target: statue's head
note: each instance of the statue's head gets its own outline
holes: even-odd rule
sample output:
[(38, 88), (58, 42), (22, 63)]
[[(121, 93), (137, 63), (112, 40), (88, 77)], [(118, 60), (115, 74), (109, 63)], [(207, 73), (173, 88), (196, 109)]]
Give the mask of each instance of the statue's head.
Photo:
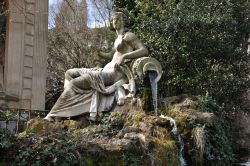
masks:
[(128, 11), (126, 9), (122, 8), (118, 8), (114, 10), (111, 18), (111, 28), (118, 29), (122, 27), (126, 28), (124, 29), (129, 29)]

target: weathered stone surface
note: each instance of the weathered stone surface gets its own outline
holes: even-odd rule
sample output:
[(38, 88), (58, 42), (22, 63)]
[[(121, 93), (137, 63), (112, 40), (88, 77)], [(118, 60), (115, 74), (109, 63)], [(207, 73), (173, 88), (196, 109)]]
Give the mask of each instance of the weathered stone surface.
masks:
[[(88, 113), (92, 120), (96, 120), (101, 113), (106, 111), (110, 111), (116, 99), (117, 105), (124, 105), (126, 98), (134, 98), (139, 87), (136, 88), (135, 80), (137, 76), (141, 76), (150, 71), (155, 73), (157, 77), (153, 80), (156, 84), (160, 79), (163, 71), (160, 62), (154, 58), (148, 57), (148, 50), (138, 38), (136, 38), (134, 33), (126, 31), (127, 27), (126, 22), (128, 15), (120, 11), (114, 12), (112, 18), (112, 23), (116, 29), (117, 37), (114, 44), (114, 48), (109, 54), (100, 52), (98, 55), (107, 59), (113, 59), (108, 63), (106, 64), (104, 68), (75, 68), (67, 70), (65, 74), (64, 90), (51, 110), (45, 118), (50, 121), (54, 121), (54, 117), (66, 117), (64, 118), (72, 117)], [(122, 119), (115, 120), (111, 117), (111, 122), (115, 125), (119, 126)], [(124, 49), (133, 45), (137, 45), (131, 50)], [(119, 38), (122, 33), (123, 38)], [(119, 40), (120, 44), (116, 44)], [(130, 54), (129, 56), (125, 56), (126, 54)], [(93, 59), (99, 59), (98, 57)], [(123, 13), (123, 15), (119, 14)]]
[[(81, 125), (81, 118), (76, 121), (70, 120), (66, 120), (56, 123), (52, 123), (42, 119), (33, 119), (28, 122), (27, 128), (23, 135), (27, 137), (27, 132), (34, 130), (33, 136), (38, 136), (49, 135), (67, 131), (67, 133), (71, 136), (73, 141), (78, 145), (78, 149), (82, 149), (84, 154), (88, 156), (87, 160), (91, 160), (95, 166), (103, 163), (113, 165), (115, 164), (108, 161), (103, 161), (104, 158), (109, 158), (112, 156), (116, 156), (117, 162), (121, 165), (129, 165), (131, 157), (137, 165), (149, 166), (154, 165), (164, 166), (169, 164), (176, 166), (178, 165), (178, 148), (171, 131), (172, 128), (168, 121), (159, 117), (148, 115), (142, 111), (140, 107), (135, 106), (132, 104), (127, 104), (123, 106), (116, 107), (114, 111), (104, 116), (103, 122), (95, 123), (83, 128)], [(102, 159), (96, 156), (103, 155)], [(108, 120), (105, 120), (106, 116)]]
[(60, 122), (52, 123), (46, 120), (38, 118), (36, 118), (29, 120), (27, 123), (27, 127), (25, 131), (19, 134), (19, 136), (34, 135), (32, 134), (39, 135), (48, 135), (53, 133), (54, 132), (59, 132), (69, 130), (73, 130), (78, 129), (80, 128), (82, 123), (80, 122), (75, 121), (71, 120), (65, 120)]
[(63, 130), (63, 125), (60, 123), (53, 124), (45, 120), (37, 118), (33, 119), (31, 119), (31, 120), (27, 122), (27, 128), (25, 132), (29, 131), (35, 134), (42, 135), (46, 134), (50, 134), (51, 132), (60, 131), (62, 128)]
[(215, 121), (215, 116), (213, 113), (205, 112), (200, 112), (198, 108), (198, 97), (194, 96), (181, 95), (179, 96), (169, 97), (164, 100), (163, 103), (165, 107), (166, 108), (170, 110), (170, 113), (183, 117), (194, 120), (195, 122), (210, 125), (214, 125)]
[(213, 113), (203, 112), (193, 112), (193, 114), (191, 114), (192, 118), (198, 122), (199, 123), (213, 125), (215, 120), (215, 117)]
[[(177, 121), (181, 124), (182, 123), (186, 123), (186, 119), (193, 120), (195, 123), (204, 124), (207, 126), (211, 126), (216, 127), (217, 120), (218, 120), (215, 114), (207, 112), (201, 112), (197, 110), (199, 110), (199, 106), (198, 102), (199, 98), (195, 96), (181, 95), (179, 96), (169, 97), (165, 99), (162, 103), (169, 112), (174, 118), (175, 116)], [(232, 118), (233, 119), (231, 122), (232, 128), (231, 132), (232, 131), (235, 153), (236, 151), (236, 159), (240, 162), (245, 162), (249, 160), (250, 158), (250, 114), (245, 112), (239, 111), (237, 111)], [(183, 127), (182, 132), (182, 133), (184, 137), (188, 135), (188, 131), (186, 131)]]
[(150, 57), (141, 57), (143, 58), (138, 58), (134, 63), (132, 69), (134, 74), (139, 76), (141, 80), (144, 77), (142, 77), (146, 72), (147, 71), (153, 71), (157, 72), (158, 75), (156, 81), (159, 81), (161, 77), (163, 72), (161, 64), (154, 58)]
[[(176, 136), (171, 132), (173, 127), (169, 120), (158, 117), (143, 111), (141, 106), (128, 102), (123, 106), (118, 106), (111, 112), (105, 113), (100, 121), (96, 122), (89, 122), (85, 123), (86, 118), (82, 117), (75, 118), (75, 121), (71, 120), (66, 120), (56, 123), (52, 123), (39, 119), (34, 119), (28, 122), (27, 128), (25, 132), (21, 134), (22, 138), (19, 139), (35, 140), (39, 138), (45, 139), (44, 143), (49, 143), (58, 140), (59, 142), (64, 141), (65, 134), (67, 138), (63, 146), (70, 143), (69, 148), (73, 146), (73, 153), (84, 157), (80, 159), (85, 163), (90, 163), (93, 165), (129, 165), (133, 164), (147, 166), (157, 165), (161, 166), (170, 165), (179, 165), (178, 153), (180, 145), (176, 140)], [(181, 99), (177, 97), (175, 102), (173, 99), (167, 108), (161, 108), (161, 113), (175, 118), (178, 131), (184, 141), (184, 151), (187, 164), (199, 162), (202, 166), (203, 158), (203, 154), (206, 155), (207, 139), (208, 130), (215, 128), (218, 123), (218, 118), (213, 114), (199, 111), (199, 103), (195, 97), (181, 97)], [(247, 147), (246, 134), (235, 142), (243, 147)], [(239, 129), (247, 128), (242, 122)], [(53, 143), (49, 146), (56, 148)], [(221, 150), (221, 147), (216, 149), (217, 150)], [(193, 159), (194, 153), (196, 158)]]
[[(23, 0), (17, 5), (9, 1), (0, 1), (3, 2), (8, 2), (8, 14), (7, 21), (8, 25), (6, 28), (6, 39), (4, 43), (0, 42), (0, 56), (4, 57), (0, 69), (0, 84), (4, 87), (4, 91), (7, 97), (2, 98), (0, 100), (5, 101), (8, 107), (12, 108), (34, 110), (44, 110), (45, 106), (46, 77), (47, 47), (47, 25), (48, 27), (47, 17), (48, 1)], [(16, 100), (8, 99), (8, 95), (16, 98)], [(4, 48), (4, 52), (2, 56), (1, 48)], [(20, 13), (20, 8), (23, 11)], [(4, 77), (4, 83), (3, 80), (3, 75)]]
[(117, 137), (120, 138), (125, 137), (123, 136), (127, 133), (132, 133), (130, 132), (137, 133), (141, 130), (137, 127), (133, 126), (125, 126), (123, 129), (118, 132)]

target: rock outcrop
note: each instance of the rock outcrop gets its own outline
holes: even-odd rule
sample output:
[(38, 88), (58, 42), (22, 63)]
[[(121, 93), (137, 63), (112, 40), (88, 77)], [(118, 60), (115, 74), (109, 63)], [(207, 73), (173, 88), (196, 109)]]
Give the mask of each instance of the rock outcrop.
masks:
[[(18, 149), (20, 150), (10, 152), (12, 158), (3, 159), (8, 163), (12, 164), (14, 162), (22, 163), (25, 165), (30, 165), (34, 163), (46, 163), (52, 165), (63, 164), (91, 166), (97, 165), (118, 166), (128, 165), (149, 166), (155, 165), (160, 166), (171, 165), (175, 166), (179, 165), (179, 155), (181, 144), (177, 140), (172, 132), (173, 127), (169, 120), (153, 115), (155, 113), (145, 112), (142, 108), (143, 106), (139, 100), (135, 100), (130, 104), (126, 104), (123, 106), (118, 106), (111, 112), (104, 113), (102, 118), (95, 122), (90, 121), (84, 116), (76, 118), (77, 120), (68, 119), (53, 123), (38, 118), (29, 120), (25, 131), (19, 134), (11, 147), (13, 149)], [(207, 100), (194, 96), (183, 95), (164, 99), (160, 105), (159, 113), (175, 118), (178, 131), (184, 141), (184, 157), (188, 165), (220, 165), (224, 166), (233, 162), (232, 150), (230, 140), (227, 136), (226, 123), (220, 113), (219, 109), (213, 101)]]
[(27, 128), (23, 133), (19, 134), (21, 140), (26, 138), (24, 137), (45, 137), (50, 136), (59, 132), (64, 133), (69, 135), (71, 140), (75, 142), (80, 150), (81, 156), (85, 156), (81, 160), (87, 165), (130, 165), (132, 164), (148, 166), (155, 165), (159, 166), (172, 165), (178, 166), (178, 144), (175, 140), (171, 132), (172, 128), (169, 121), (165, 119), (145, 113), (140, 107), (127, 104), (127, 105), (116, 107), (114, 111), (110, 113), (106, 113), (100, 122), (91, 123), (89, 126), (82, 128), (79, 122), (71, 120), (65, 120), (60, 122), (52, 123), (42, 119), (33, 119), (28, 122)]

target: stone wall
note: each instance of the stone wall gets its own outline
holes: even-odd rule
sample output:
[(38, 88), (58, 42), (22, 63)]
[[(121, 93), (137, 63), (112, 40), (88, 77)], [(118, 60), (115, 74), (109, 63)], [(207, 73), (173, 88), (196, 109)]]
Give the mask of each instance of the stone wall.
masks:
[(6, 100), (7, 105), (12, 108), (42, 110), (45, 108), (46, 75), (47, 45), (48, 16), (48, 0), (19, 0), (17, 1), (9, 1), (9, 13), (8, 17), (6, 46), (4, 76), (4, 90), (7, 95), (15, 97), (18, 100)]

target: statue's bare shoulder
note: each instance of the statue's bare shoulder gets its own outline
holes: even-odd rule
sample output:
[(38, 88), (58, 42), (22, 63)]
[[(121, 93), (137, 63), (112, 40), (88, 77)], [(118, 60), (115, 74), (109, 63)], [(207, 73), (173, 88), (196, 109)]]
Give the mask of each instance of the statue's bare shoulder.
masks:
[(126, 32), (124, 35), (123, 40), (124, 40), (129, 43), (132, 42), (134, 42), (139, 41), (137, 37), (134, 33), (130, 32)]
[(134, 33), (130, 32), (126, 32), (123, 38), (124, 42), (125, 41), (131, 46), (135, 49), (137, 49), (143, 47), (144, 47), (144, 46)]
[(146, 56), (148, 53), (148, 51), (141, 41), (140, 41), (134, 33), (130, 32), (126, 32), (123, 37), (123, 39), (124, 43), (128, 43), (126, 44), (133, 48), (133, 51), (129, 52), (125, 54), (124, 53), (124, 58), (127, 59), (131, 59), (138, 58), (144, 56)]

